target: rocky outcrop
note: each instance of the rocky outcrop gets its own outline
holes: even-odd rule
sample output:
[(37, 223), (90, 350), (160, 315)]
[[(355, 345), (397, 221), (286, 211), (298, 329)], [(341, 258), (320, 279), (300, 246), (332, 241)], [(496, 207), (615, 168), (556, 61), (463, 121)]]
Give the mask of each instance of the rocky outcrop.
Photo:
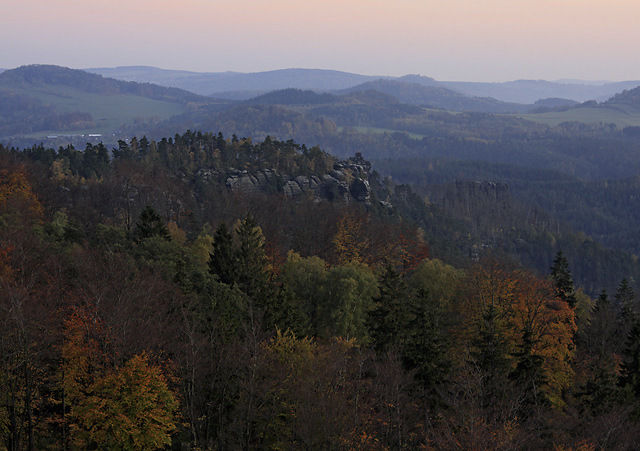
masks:
[(217, 171), (212, 169), (202, 168), (196, 174), (202, 180), (209, 183), (223, 183), (231, 191), (249, 193), (281, 192), (291, 198), (298, 198), (302, 196), (310, 196), (314, 198), (348, 203), (353, 201), (370, 205), (371, 199), (370, 175), (371, 163), (365, 160), (360, 153), (349, 159), (336, 162), (331, 170), (319, 177), (315, 175), (310, 176), (283, 174), (273, 170), (265, 169), (253, 172), (230, 169), (226, 171)]

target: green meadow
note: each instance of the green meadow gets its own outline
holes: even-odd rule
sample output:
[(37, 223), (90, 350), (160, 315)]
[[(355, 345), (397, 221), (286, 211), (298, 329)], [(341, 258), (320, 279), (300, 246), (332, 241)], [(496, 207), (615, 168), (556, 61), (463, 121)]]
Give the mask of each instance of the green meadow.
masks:
[(600, 106), (578, 108), (560, 112), (551, 112), (531, 114), (518, 114), (514, 116), (554, 126), (564, 122), (573, 122), (615, 124), (619, 129), (628, 126), (640, 126), (640, 108), (626, 104), (608, 104)]
[[(424, 135), (413, 133), (408, 132), (404, 130), (393, 129), (377, 127), (365, 126), (349, 126), (349, 128), (359, 131), (358, 132), (367, 134), (370, 133), (375, 134), (379, 134), (390, 133), (388, 134), (397, 133), (403, 133), (407, 135), (413, 139), (421, 139), (425, 137)], [(345, 127), (339, 125), (338, 130), (340, 131), (344, 130)]]
[(28, 136), (31, 137), (40, 137), (52, 134), (82, 134), (91, 133), (108, 134), (126, 124), (139, 120), (162, 120), (184, 112), (184, 104), (165, 101), (129, 94), (106, 95), (89, 93), (67, 86), (48, 85), (40, 88), (32, 86), (28, 88), (11, 86), (10, 90), (18, 94), (30, 96), (39, 100), (43, 103), (54, 106), (59, 113), (77, 112), (87, 112), (91, 114), (95, 123), (95, 127), (79, 130), (67, 130), (63, 131), (55, 130), (39, 131)]

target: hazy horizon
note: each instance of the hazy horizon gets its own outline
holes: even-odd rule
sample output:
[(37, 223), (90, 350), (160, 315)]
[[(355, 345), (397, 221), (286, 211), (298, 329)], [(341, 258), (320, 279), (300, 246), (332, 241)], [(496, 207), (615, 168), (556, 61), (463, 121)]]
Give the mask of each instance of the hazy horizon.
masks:
[(375, 0), (293, 2), (289, 0), (187, 0), (179, 3), (161, 0), (30, 1), (0, 0), (5, 16), (11, 18), (0, 30), (0, 39), (9, 44), (0, 57), (0, 67), (7, 69), (29, 64), (54, 64), (78, 69), (126, 66), (150, 66), (165, 69), (198, 72), (259, 72), (291, 68), (335, 70), (365, 75), (396, 76), (419, 74), (446, 81), (504, 82), (523, 79), (542, 80), (626, 81), (640, 79), (640, 51), (636, 46), (640, 33), (634, 22), (640, 13), (640, 3), (627, 0), (600, 1), (596, 0), (534, 0), (524, 3), (502, 0), (490, 0), (481, 3), (468, 0), (435, 1), (401, 0), (392, 3)]

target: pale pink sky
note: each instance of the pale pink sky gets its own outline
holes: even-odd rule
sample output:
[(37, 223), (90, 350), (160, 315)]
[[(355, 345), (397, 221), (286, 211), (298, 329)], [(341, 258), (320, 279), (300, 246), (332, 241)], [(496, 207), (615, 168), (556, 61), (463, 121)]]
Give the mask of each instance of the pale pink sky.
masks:
[(398, 75), (417, 73), (441, 80), (504, 81), (524, 78), (535, 79), (640, 80), (640, 28), (636, 23), (640, 15), (640, 0), (311, 0), (0, 0), (0, 68), (11, 68), (26, 64), (55, 64), (77, 68), (147, 65), (170, 69), (217, 72), (230, 71), (252, 72), (295, 67), (333, 69), (372, 75)]

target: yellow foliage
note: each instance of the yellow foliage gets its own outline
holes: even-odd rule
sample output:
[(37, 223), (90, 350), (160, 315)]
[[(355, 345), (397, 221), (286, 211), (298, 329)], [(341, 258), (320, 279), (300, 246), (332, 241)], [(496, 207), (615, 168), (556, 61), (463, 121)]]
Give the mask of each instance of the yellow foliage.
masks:
[(190, 249), (200, 264), (207, 265), (211, 254), (213, 250), (213, 244), (214, 240), (213, 236), (205, 231), (203, 231), (194, 241), (190, 246)]
[(333, 239), (333, 242), (337, 258), (339, 264), (343, 264), (355, 261), (361, 263), (364, 261), (364, 254), (368, 246), (368, 244), (363, 236), (361, 223), (355, 215), (351, 213), (347, 213), (341, 219), (338, 224), (338, 229)]
[(145, 353), (133, 357), (122, 366), (114, 368), (114, 364), (102, 351), (98, 339), (101, 334), (101, 327), (95, 316), (86, 311), (76, 310), (65, 322), (65, 342), (63, 346), (64, 369), (63, 373), (67, 402), (70, 407), (68, 418), (72, 444), (78, 449), (96, 449), (151, 450), (163, 448), (171, 442), (170, 435), (176, 428), (177, 396), (169, 389), (166, 378), (159, 367), (152, 365)]
[(311, 338), (298, 338), (289, 330), (283, 332), (278, 328), (276, 328), (276, 336), (271, 339), (267, 345), (268, 349), (275, 354), (279, 362), (288, 366), (291, 373), (298, 373), (302, 367), (306, 367), (313, 359), (313, 354), (317, 351), (317, 347)]
[(0, 168), (0, 208), (5, 207), (11, 203), (18, 202), (26, 204), (27, 210), (38, 215), (42, 213), (43, 209), (32, 190), (31, 186), (26, 177), (24, 170), (21, 168)]
[(56, 160), (52, 163), (51, 170), (53, 179), (58, 182), (72, 180), (73, 176), (70, 170), (69, 164), (69, 160), (66, 158)]
[(178, 406), (177, 398), (169, 389), (165, 378), (159, 368), (150, 364), (145, 353), (132, 357), (122, 368), (95, 380), (86, 396), (78, 399), (71, 409), (71, 414), (75, 421), (72, 425), (72, 435), (76, 444), (86, 449), (95, 446), (99, 449), (151, 450), (163, 448), (171, 443), (171, 434), (176, 428), (175, 417)]
[(182, 246), (186, 243), (186, 232), (179, 228), (177, 224), (173, 221), (169, 221), (167, 225), (167, 229), (172, 241)]

